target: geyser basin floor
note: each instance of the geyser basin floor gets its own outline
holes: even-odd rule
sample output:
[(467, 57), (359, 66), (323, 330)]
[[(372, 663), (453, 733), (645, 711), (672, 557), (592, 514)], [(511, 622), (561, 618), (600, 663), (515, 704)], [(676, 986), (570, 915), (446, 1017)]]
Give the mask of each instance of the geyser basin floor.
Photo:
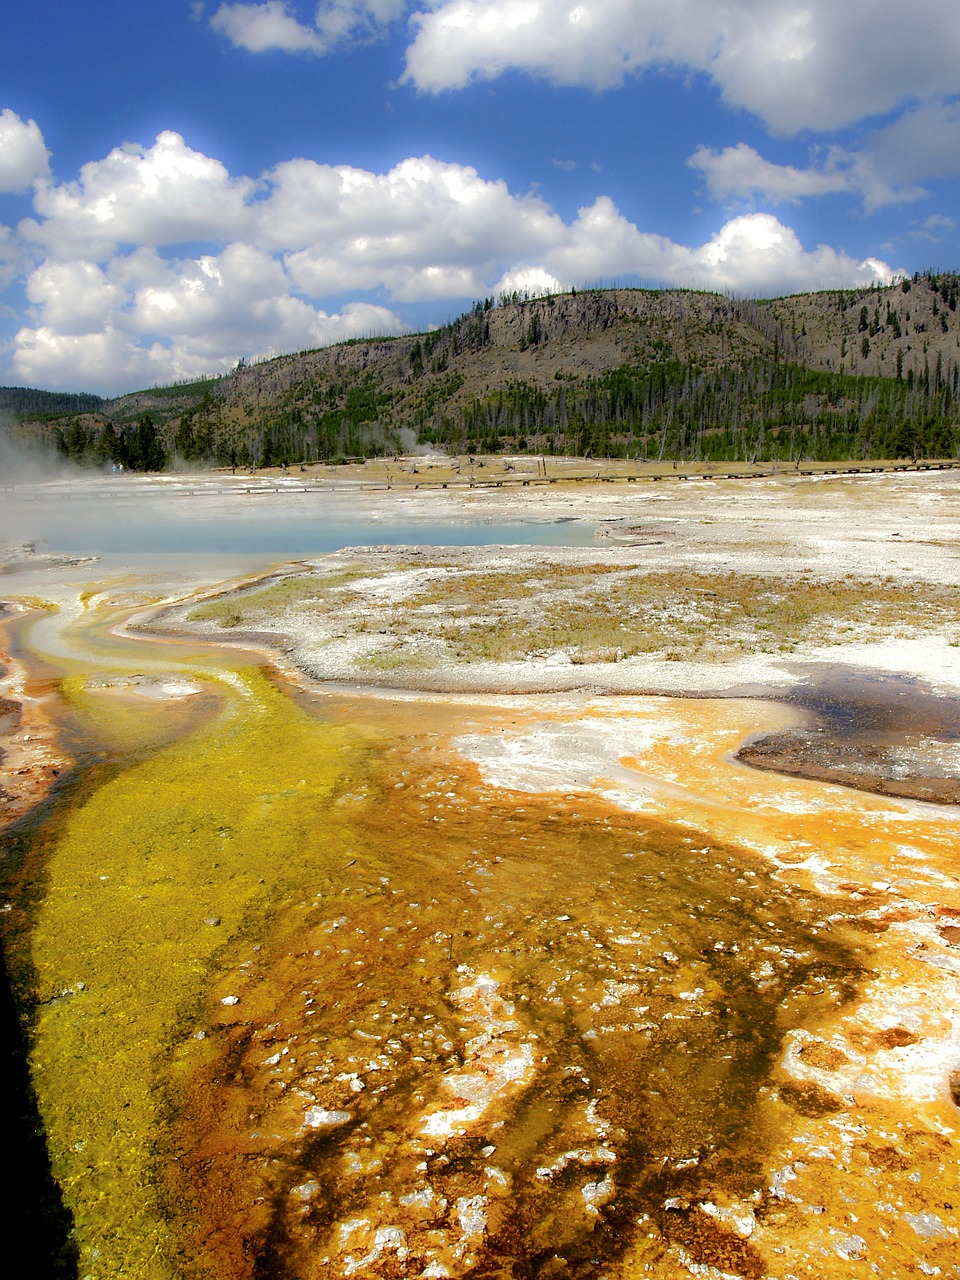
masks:
[[(62, 743), (93, 766), (33, 840), (16, 909), (3, 918), (24, 992), (37, 994), (33, 1064), (55, 1166), (75, 1217), (84, 1274), (95, 1277), (588, 1276), (948, 1275), (958, 1269), (958, 1141), (951, 1076), (960, 1063), (958, 811), (745, 769), (732, 756), (749, 734), (795, 730), (798, 710), (763, 701), (624, 697), (366, 696), (279, 689), (249, 668), (250, 654), (109, 633), (134, 609), (165, 592), (130, 581), (74, 602), (35, 630), (49, 715), (71, 730)], [(922, 586), (952, 581), (951, 525), (918, 520), (908, 557)], [(700, 525), (702, 493), (660, 564), (734, 556), (732, 508), (723, 552)], [(750, 672), (671, 660), (676, 688), (724, 688)], [(889, 617), (858, 653), (909, 664), (918, 657)], [(775, 655), (753, 655), (753, 674), (789, 683)], [(810, 528), (826, 528), (829, 493), (804, 526), (802, 560), (811, 559)], [(756, 493), (747, 502), (768, 538), (781, 536)], [(763, 555), (747, 544), (739, 571), (761, 572)], [(396, 584), (371, 579), (385, 612)], [(869, 508), (886, 530), (905, 511)], [(922, 653), (951, 656), (930, 634)], [(884, 557), (867, 547), (870, 574)]]
[[(960, 924), (952, 851), (959, 833), (954, 813), (750, 772), (730, 762), (731, 749), (763, 714), (785, 723), (785, 710), (740, 701), (532, 699), (318, 699), (319, 721), (251, 675), (229, 689), (224, 710), (187, 740), (103, 776), (36, 848), (47, 878), (28, 938), (37, 1001), (33, 1066), (57, 1172), (76, 1218), (84, 1275), (456, 1276), (497, 1266), (507, 1274), (665, 1276), (696, 1267), (743, 1275), (790, 1275), (828, 1258), (884, 1258), (901, 1269), (956, 1263), (957, 1155), (948, 1072), (958, 1056), (953, 933)], [(97, 679), (66, 691), (100, 733), (137, 754), (130, 724), (117, 726), (117, 687)], [(138, 721), (164, 708), (149, 699)]]
[[(839, 807), (814, 783), (782, 796), (772, 779), (732, 766), (725, 751), (757, 711), (741, 703), (636, 703), (622, 713), (593, 707), (398, 703), (345, 705), (344, 712), (403, 727), (351, 807), (350, 859), (318, 899), (293, 911), (274, 941), (244, 939), (209, 996), (202, 1042), (184, 1039), (176, 1079), (202, 1101), (203, 1124), (184, 1111), (180, 1168), (203, 1170), (205, 1212), (199, 1234), (229, 1274), (256, 1274), (250, 1257), (292, 1276), (526, 1274), (619, 1276), (818, 1274), (856, 1253), (908, 1276), (914, 1267), (956, 1264), (957, 1152), (948, 1070), (957, 1055), (955, 983), (942, 894), (958, 826), (950, 814), (913, 815), (846, 791)], [(589, 793), (542, 794), (598, 719), (612, 767), (623, 745), (638, 753), (621, 767), (638, 779), (633, 798), (653, 810), (639, 819)], [(911, 873), (909, 887), (849, 880), (856, 844), (873, 842), (871, 877), (897, 848)], [(788, 868), (774, 879), (764, 858), (723, 842), (744, 809), (748, 841)], [(529, 772), (503, 789), (495, 761), (527, 742)], [(653, 788), (682, 762), (691, 784)], [(899, 846), (906, 822), (916, 845), (909, 860)], [(481, 777), (463, 768), (463, 753), (480, 759)], [(690, 777), (689, 744), (700, 743)]]

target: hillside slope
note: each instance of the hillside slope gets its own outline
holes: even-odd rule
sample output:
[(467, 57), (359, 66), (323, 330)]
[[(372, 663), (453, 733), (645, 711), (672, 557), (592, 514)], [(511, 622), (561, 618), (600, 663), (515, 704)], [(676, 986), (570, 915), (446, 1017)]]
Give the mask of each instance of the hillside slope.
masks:
[(758, 302), (684, 290), (605, 290), (477, 303), (469, 314), (431, 333), (368, 340), (266, 360), (204, 383), (140, 392), (107, 403), (102, 412), (61, 423), (61, 449), (75, 456), (109, 457), (145, 414), (160, 428), (167, 448), (188, 461), (257, 464), (394, 451), (421, 443), (459, 451), (510, 449), (671, 456), (749, 456), (954, 451), (958, 444), (958, 371), (960, 360), (959, 276), (943, 273), (864, 292), (832, 291)]

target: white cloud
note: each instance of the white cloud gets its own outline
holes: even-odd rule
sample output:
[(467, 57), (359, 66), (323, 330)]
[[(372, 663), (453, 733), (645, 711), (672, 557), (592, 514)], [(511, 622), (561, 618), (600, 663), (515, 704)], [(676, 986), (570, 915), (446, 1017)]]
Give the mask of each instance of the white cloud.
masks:
[(541, 268), (520, 267), (504, 274), (489, 291), (491, 296), (512, 295), (514, 292), (532, 297), (543, 296), (562, 291), (564, 287), (563, 283), (548, 272)]
[(294, 287), (281, 262), (263, 250), (236, 241), (219, 254), (168, 264), (165, 280), (154, 279), (140, 287), (134, 286), (130, 317), (131, 332), (161, 335), (178, 347), (221, 365), (236, 358), (235, 353), (266, 355), (321, 345), (371, 332), (398, 332), (404, 327), (396, 315), (383, 307), (357, 303), (346, 306), (343, 315), (332, 317), (295, 294)]
[(592, 206), (580, 210), (564, 245), (543, 258), (546, 268), (567, 284), (635, 275), (668, 285), (685, 286), (759, 296), (890, 281), (897, 272), (884, 263), (871, 259), (860, 261), (822, 244), (810, 252), (804, 249), (794, 231), (770, 214), (755, 213), (731, 219), (705, 244), (688, 248), (666, 237), (641, 231), (622, 215), (608, 197), (601, 197)]
[(332, 314), (296, 296), (281, 263), (264, 251), (236, 242), (219, 254), (171, 262), (146, 252), (115, 260), (104, 271), (90, 263), (44, 264), (27, 281), (28, 294), (36, 309), (35, 325), (23, 327), (16, 335), (14, 365), (18, 375), (33, 386), (89, 388), (112, 392), (229, 369), (240, 355), (257, 357), (328, 344), (377, 333), (400, 333), (402, 320), (387, 308), (363, 302), (350, 303)]
[(797, 203), (802, 199), (842, 192), (860, 197), (868, 213), (887, 204), (912, 202), (930, 194), (920, 181), (960, 176), (960, 102), (933, 101), (913, 109), (888, 126), (868, 133), (858, 149), (833, 146), (815, 151), (807, 168), (773, 164), (744, 142), (718, 151), (701, 146), (688, 160), (688, 165), (704, 175), (710, 195), (717, 200), (760, 198), (777, 203)]
[(851, 190), (851, 174), (834, 167), (830, 170), (813, 168), (800, 169), (767, 161), (753, 148), (741, 142), (717, 152), (701, 146), (688, 160), (688, 165), (702, 173), (706, 180), (710, 195), (718, 200), (759, 196), (775, 203), (798, 203), (802, 198), (818, 197), (837, 192)]
[(18, 229), (25, 239), (40, 244), (53, 256), (101, 259), (123, 245), (168, 245), (242, 234), (250, 217), (247, 202), (255, 192), (255, 184), (248, 178), (232, 179), (223, 164), (187, 147), (180, 135), (163, 131), (150, 149), (128, 143), (113, 150), (105, 159), (83, 165), (79, 181), (64, 184), (40, 183), (33, 205), (42, 222), (27, 218)]
[(910, 237), (914, 239), (925, 240), (935, 243), (941, 243), (948, 234), (956, 229), (957, 224), (952, 217), (940, 214), (934, 214), (915, 226), (909, 233)]
[(266, 0), (265, 3), (223, 3), (209, 21), (212, 29), (225, 36), (236, 46), (252, 53), (262, 53), (275, 50), (292, 53), (323, 55), (339, 44), (372, 38), (406, 10), (406, 0), (323, 0), (316, 6), (311, 24), (302, 23), (291, 12), (287, 0)]
[(781, 134), (805, 129), (829, 130), (891, 109), (904, 101), (960, 92), (960, 33), (955, 0), (916, 0), (910, 7), (897, 0), (693, 0), (594, 0), (577, 5), (568, 0), (438, 0), (413, 16), (414, 38), (407, 51), (406, 79), (425, 93), (461, 88), (472, 81), (492, 79), (513, 68), (558, 84), (607, 89), (650, 68), (673, 68), (706, 73), (718, 86), (727, 104), (753, 111)]
[(28, 298), (44, 317), (45, 324), (63, 335), (85, 334), (108, 323), (125, 298), (123, 289), (110, 281), (107, 274), (97, 264), (86, 261), (65, 262), (44, 262), (28, 279), (26, 289)]
[(49, 174), (49, 153), (45, 145), (40, 128), (32, 118), (24, 122), (12, 109), (6, 108), (0, 113), (0, 193), (19, 193), (27, 191), (34, 183)]
[(172, 352), (157, 342), (147, 347), (133, 341), (124, 333), (108, 327), (93, 333), (78, 335), (63, 334), (46, 326), (20, 329), (15, 337), (14, 370), (26, 385), (67, 389), (90, 389), (102, 393), (119, 392), (199, 375), (209, 371), (201, 362), (194, 362), (182, 353)]
[(223, 4), (210, 19), (212, 29), (225, 36), (236, 46), (253, 53), (261, 53), (272, 50), (288, 52), (309, 52), (319, 54), (326, 51), (326, 46), (316, 31), (301, 24), (289, 14), (285, 0), (269, 0), (262, 4)]
[[(149, 148), (127, 145), (84, 167), (76, 183), (41, 182), (34, 197), (35, 217), (20, 225), (36, 258), (25, 284), (31, 310), (16, 339), (16, 372), (29, 383), (115, 390), (229, 367), (240, 356), (268, 355), (376, 332), (401, 332), (402, 320), (389, 306), (356, 299), (362, 292), (394, 302), (457, 302), (502, 291), (540, 292), (623, 277), (749, 293), (776, 293), (889, 279), (892, 271), (881, 262), (859, 262), (825, 245), (806, 251), (792, 230), (767, 213), (731, 219), (704, 245), (690, 247), (640, 229), (603, 195), (567, 222), (538, 195), (514, 195), (503, 181), (485, 179), (474, 169), (425, 156), (406, 159), (385, 173), (295, 159), (256, 178), (231, 176), (221, 162), (190, 149), (177, 134), (165, 133)], [(324, 298), (355, 297), (333, 314), (323, 307)], [(0, 234), (0, 264), (18, 249)]]
[(407, 301), (477, 296), (508, 262), (537, 253), (563, 236), (563, 221), (537, 196), (512, 196), (504, 182), (484, 180), (472, 167), (444, 163), (427, 156), (405, 160), (383, 175), (344, 166), (333, 168), (298, 159), (281, 166), (270, 175), (271, 195), (258, 206), (264, 238), (277, 248), (292, 247), (285, 260), (293, 278), (304, 291), (317, 295), (349, 288), (385, 287), (395, 299)]
[(865, 287), (875, 283), (887, 284), (901, 273), (872, 257), (859, 261), (829, 246), (819, 245), (812, 251), (804, 250), (795, 232), (768, 214), (753, 214), (731, 219), (709, 242), (697, 249), (681, 252), (678, 267), (691, 280), (703, 266), (712, 287), (754, 295), (790, 293), (855, 285)]

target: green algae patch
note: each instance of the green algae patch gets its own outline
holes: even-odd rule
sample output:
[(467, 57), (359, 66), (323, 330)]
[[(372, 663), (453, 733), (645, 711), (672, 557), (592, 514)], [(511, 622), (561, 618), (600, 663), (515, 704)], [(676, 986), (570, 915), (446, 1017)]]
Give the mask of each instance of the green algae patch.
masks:
[(31, 935), (34, 1019), (32, 1068), (54, 1169), (74, 1218), (84, 1277), (166, 1277), (176, 1274), (176, 1209), (161, 1203), (158, 1187), (169, 1106), (156, 1082), (172, 1042), (189, 1033), (225, 944), (269, 915), (274, 904), (315, 891), (329, 861), (343, 858), (332, 801), (345, 775), (355, 781), (367, 747), (358, 734), (313, 720), (256, 671), (245, 671), (222, 717), (195, 735), (114, 775), (69, 811), (47, 850), (47, 890)]

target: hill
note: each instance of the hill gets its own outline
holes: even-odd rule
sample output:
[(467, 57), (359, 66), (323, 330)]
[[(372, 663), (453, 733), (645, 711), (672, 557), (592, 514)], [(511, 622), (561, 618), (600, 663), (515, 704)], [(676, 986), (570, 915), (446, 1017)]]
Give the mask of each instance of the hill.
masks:
[(107, 401), (98, 396), (84, 393), (67, 393), (15, 387), (0, 387), (0, 414), (13, 414), (30, 418), (47, 417), (60, 417), (66, 414), (94, 413), (103, 409)]
[(24, 424), (25, 430), (56, 435), (60, 450), (74, 457), (107, 459), (128, 451), (127, 463), (138, 466), (137, 438), (146, 417), (161, 446), (192, 463), (259, 465), (394, 452), (425, 444), (457, 452), (523, 451), (679, 458), (853, 457), (956, 453), (960, 445), (960, 275), (931, 273), (884, 288), (811, 293), (760, 302), (686, 290), (597, 290), (538, 298), (514, 297), (479, 302), (463, 317), (430, 333), (357, 341), (242, 366), (221, 379), (133, 393), (56, 424)]

